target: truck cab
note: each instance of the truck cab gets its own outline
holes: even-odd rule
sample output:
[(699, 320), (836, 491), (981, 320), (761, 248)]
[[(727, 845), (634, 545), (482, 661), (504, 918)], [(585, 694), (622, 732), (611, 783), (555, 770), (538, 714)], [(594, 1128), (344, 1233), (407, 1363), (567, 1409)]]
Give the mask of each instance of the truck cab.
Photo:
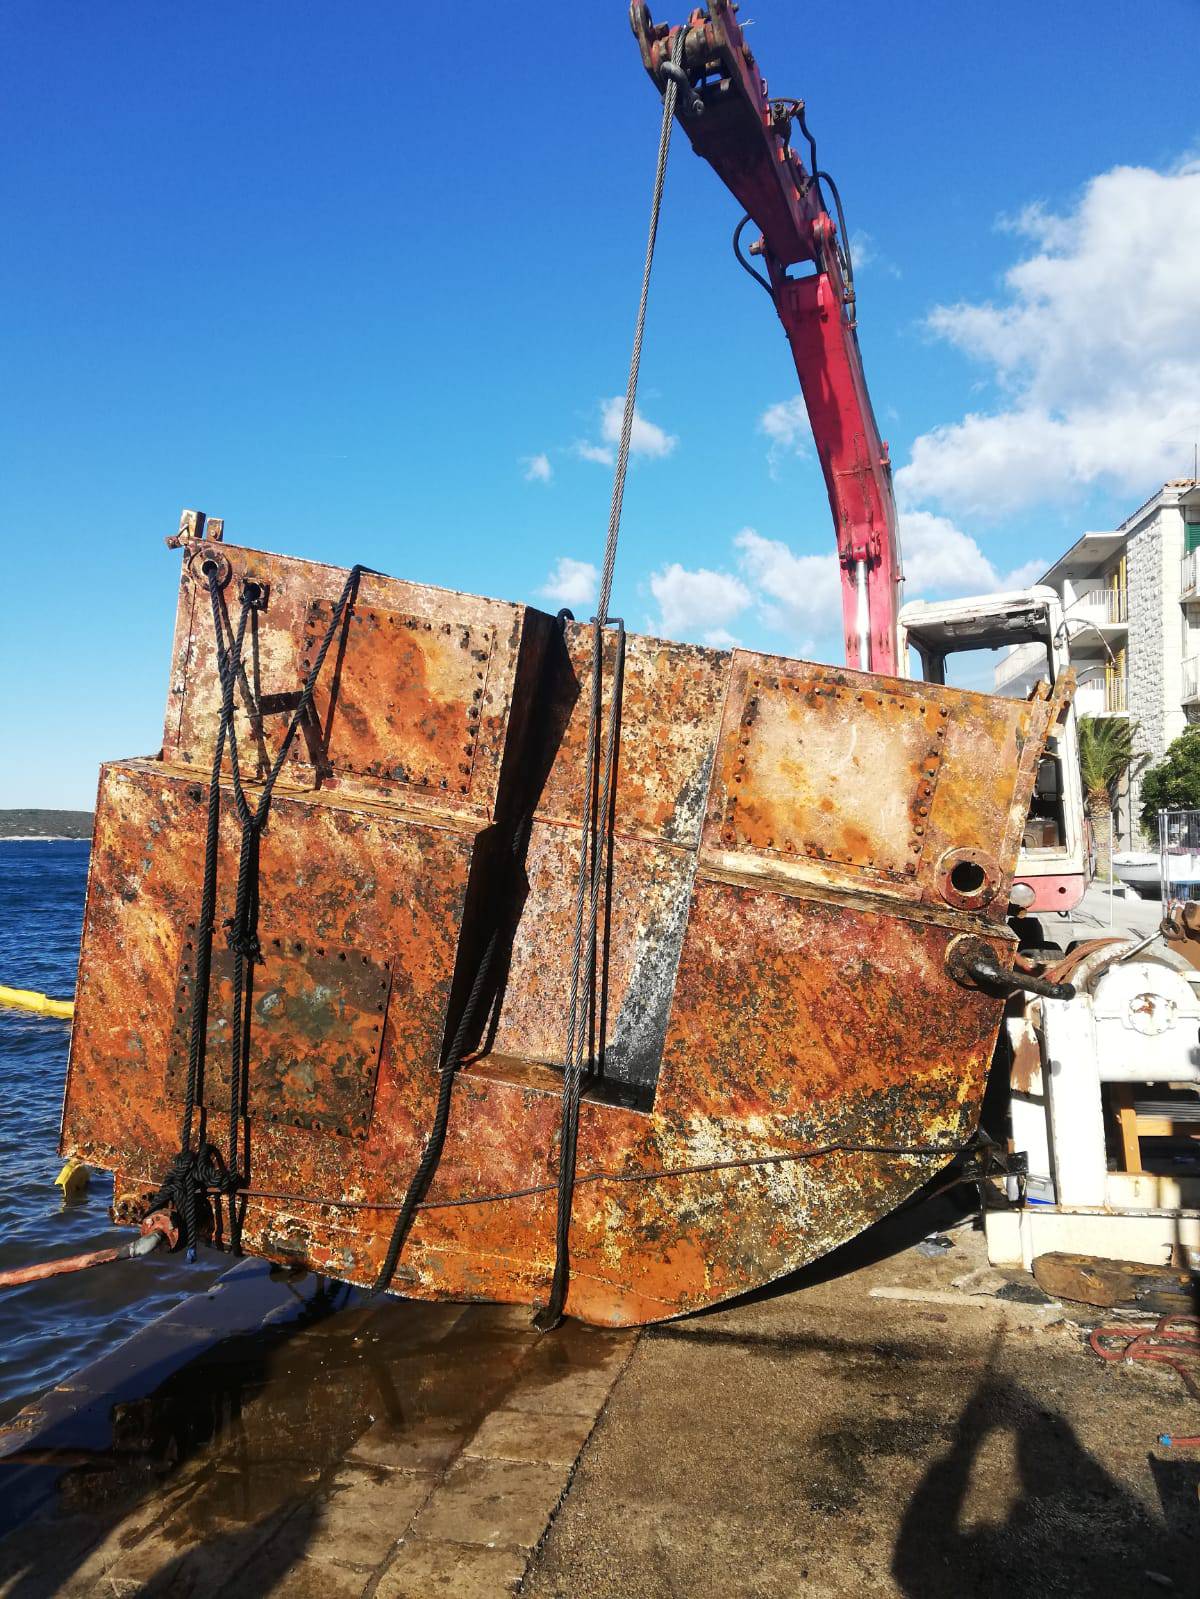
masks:
[[(1025, 590), (939, 602), (911, 601), (902, 607), (899, 618), (900, 660), (909, 673), (927, 681), (1013, 695), (1041, 677), (1053, 685), (1069, 665), (1069, 647), (1060, 598), (1051, 587), (1037, 586)], [(1088, 855), (1079, 767), (1076, 715), (1073, 704), (1049, 741), (1039, 768), (1013, 885), (1013, 903), (1030, 912), (1069, 912), (1080, 902), (1088, 881)], [(994, 668), (1001, 656), (977, 652), (1011, 652), (1022, 651), (1021, 670), (1005, 689), (994, 687)]]

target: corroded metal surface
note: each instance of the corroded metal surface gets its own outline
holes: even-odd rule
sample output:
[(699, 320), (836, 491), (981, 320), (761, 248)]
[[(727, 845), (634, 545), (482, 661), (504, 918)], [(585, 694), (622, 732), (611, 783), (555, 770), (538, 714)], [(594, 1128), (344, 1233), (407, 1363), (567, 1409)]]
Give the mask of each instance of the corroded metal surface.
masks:
[[(986, 939), (1001, 967), (1013, 960), (1003, 913), (1036, 762), (1060, 703), (1012, 701), (743, 652), (723, 652), (629, 636), (621, 705), (612, 856), (602, 908), (598, 976), (587, 1019), (596, 1065), (581, 1115), (569, 1311), (598, 1322), (652, 1321), (757, 1287), (836, 1247), (914, 1192), (974, 1130), (1001, 1004), (947, 974), (946, 948), (964, 932)], [(553, 1266), (554, 1196), (575, 874), (580, 846), (589, 629), (570, 625), (562, 642), (541, 612), (367, 575), (329, 654), (311, 722), (280, 782), (261, 844), (258, 885), (264, 958), (254, 969), (248, 1068), (249, 1183), (243, 1243), (258, 1253), (369, 1283), (431, 1122), (444, 1039), (457, 1023), (489, 926), (503, 921), (503, 958), (456, 1089), (444, 1157), (400, 1262), (395, 1286), (411, 1295), (544, 1302)], [(117, 1170), (119, 1199), (156, 1187), (179, 1135), (191, 936), (200, 890), (207, 780), (219, 701), (211, 613), (195, 572), (207, 546), (187, 546), (162, 757), (107, 766), (101, 780), (63, 1135), (64, 1151)], [(237, 698), (239, 735), (251, 774), (272, 758), (345, 575), (337, 570), (221, 544), (230, 617), (248, 580), (259, 595)], [(203, 1100), (217, 1143), (228, 1108), (229, 983), (217, 958)], [(223, 783), (217, 922), (231, 914), (239, 835), (232, 797)], [(535, 815), (513, 893), (501, 866), (518, 816)]]
[[(304, 944), (289, 928), (275, 934), (269, 925), (261, 930), (262, 959), (254, 967), (250, 996), (251, 1024), (256, 1041), (251, 1074), (248, 1115), (346, 1136), (367, 1137), (391, 985), (390, 967), (356, 948)], [(217, 1115), (229, 1105), (234, 958), (229, 950), (213, 951), (203, 1104)], [(165, 1083), (168, 1100), (181, 1101), (185, 1090), (194, 975), (194, 939), (185, 942), (176, 989), (175, 1019)]]

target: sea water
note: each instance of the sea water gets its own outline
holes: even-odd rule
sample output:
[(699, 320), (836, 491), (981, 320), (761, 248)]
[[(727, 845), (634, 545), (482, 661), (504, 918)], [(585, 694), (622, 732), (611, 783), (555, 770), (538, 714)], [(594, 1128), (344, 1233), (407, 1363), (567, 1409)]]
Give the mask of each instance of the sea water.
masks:
[[(131, 1233), (110, 1225), (111, 1177), (96, 1172), (80, 1200), (67, 1204), (53, 1181), (61, 1166), (58, 1141), (71, 1023), (0, 1006), (0, 1270), (129, 1241)], [(195, 1289), (206, 1286), (216, 1273), (213, 1261), (188, 1266), (180, 1256), (155, 1255), (0, 1291), (0, 1420)], [(72, 840), (0, 840), (0, 984), (43, 992), (57, 998), (73, 998), (84, 907), (89, 843)]]

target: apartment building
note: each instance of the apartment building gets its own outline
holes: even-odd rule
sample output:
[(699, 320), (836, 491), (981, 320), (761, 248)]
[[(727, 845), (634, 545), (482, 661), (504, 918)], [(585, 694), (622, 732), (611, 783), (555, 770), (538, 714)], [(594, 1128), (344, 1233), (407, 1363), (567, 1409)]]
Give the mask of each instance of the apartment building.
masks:
[[(1148, 761), (1156, 761), (1190, 721), (1200, 721), (1200, 479), (1171, 480), (1112, 532), (1087, 532), (1039, 580), (1060, 594), (1072, 662), (1080, 679), (1076, 702), (1080, 715), (1128, 716), (1136, 723), (1135, 748)], [(1010, 651), (995, 667), (995, 686), (998, 693), (1024, 693), (1040, 673), (1035, 646)], [(1118, 849), (1138, 846), (1139, 783), (1136, 771), (1119, 796), (1114, 818)]]

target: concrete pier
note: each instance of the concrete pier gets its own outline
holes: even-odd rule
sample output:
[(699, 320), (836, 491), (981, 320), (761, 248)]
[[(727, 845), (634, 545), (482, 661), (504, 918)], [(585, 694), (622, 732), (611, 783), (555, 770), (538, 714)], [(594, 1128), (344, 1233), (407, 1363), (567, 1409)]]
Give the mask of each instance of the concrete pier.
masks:
[(1190, 1593), (1200, 1554), (1200, 1454), (1156, 1445), (1160, 1431), (1200, 1431), (1200, 1409), (1168, 1369), (1102, 1365), (1085, 1345), (1091, 1315), (1049, 1302), (1027, 1278), (991, 1271), (972, 1221), (948, 1231), (953, 1246), (932, 1256), (913, 1247), (947, 1212), (906, 1213), (784, 1288), (707, 1315), (627, 1335), (573, 1325), (539, 1338), (523, 1309), (390, 1303), (339, 1308), (343, 1290), (306, 1279), (283, 1283), (252, 1261), (12, 1420), (0, 1433), (6, 1536), (0, 1544), (0, 1593), (13, 1599), (44, 1595), (188, 1595), (494, 1599), (652, 1599), (703, 1594), (771, 1599), (873, 1594), (935, 1599), (972, 1595)]

